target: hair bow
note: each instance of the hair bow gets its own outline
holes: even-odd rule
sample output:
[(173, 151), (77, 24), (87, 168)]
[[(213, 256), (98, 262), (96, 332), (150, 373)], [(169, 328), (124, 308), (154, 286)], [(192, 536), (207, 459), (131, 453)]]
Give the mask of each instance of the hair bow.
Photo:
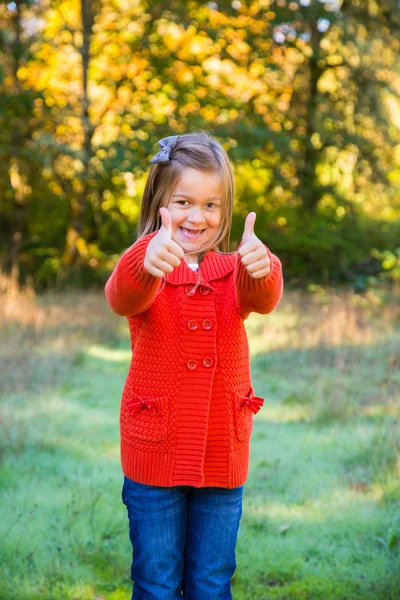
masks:
[(158, 145), (162, 148), (154, 157), (150, 159), (150, 163), (155, 163), (168, 164), (169, 162), (171, 153), (174, 148), (179, 137), (179, 135), (174, 136), (170, 136), (162, 139), (158, 141)]

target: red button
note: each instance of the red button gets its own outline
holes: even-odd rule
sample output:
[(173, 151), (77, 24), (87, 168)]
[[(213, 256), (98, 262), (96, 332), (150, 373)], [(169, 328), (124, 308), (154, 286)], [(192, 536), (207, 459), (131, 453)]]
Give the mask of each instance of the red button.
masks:
[(206, 319), (202, 321), (202, 327), (206, 330), (208, 330), (212, 328), (212, 322), (210, 320)]
[(189, 320), (191, 321), (188, 321), (188, 327), (190, 330), (194, 330), (198, 328), (198, 324), (197, 321), (193, 320)]
[(194, 370), (197, 366), (197, 361), (193, 359), (192, 359), (187, 362), (187, 367), (192, 370)]
[(214, 361), (213, 360), (213, 359), (209, 357), (205, 357), (203, 360), (203, 363), (204, 367), (208, 367), (207, 368), (212, 366)]
[(187, 286), (186, 289), (186, 294), (189, 295), (193, 295), (195, 294), (195, 290), (193, 286)]
[(202, 295), (208, 295), (210, 293), (210, 289), (204, 286), (200, 286), (199, 290)]

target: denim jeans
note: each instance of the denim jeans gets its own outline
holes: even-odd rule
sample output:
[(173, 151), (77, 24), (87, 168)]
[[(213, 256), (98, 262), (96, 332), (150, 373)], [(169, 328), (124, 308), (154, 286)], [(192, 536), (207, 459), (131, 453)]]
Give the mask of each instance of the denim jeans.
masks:
[(235, 488), (179, 486), (164, 487), (138, 483), (124, 476), (121, 499), (127, 508), (129, 523), (129, 535), (132, 546), (131, 578), (133, 582), (132, 600), (218, 600), (232, 600), (230, 580), (236, 568), (235, 550), (242, 509), (243, 485)]

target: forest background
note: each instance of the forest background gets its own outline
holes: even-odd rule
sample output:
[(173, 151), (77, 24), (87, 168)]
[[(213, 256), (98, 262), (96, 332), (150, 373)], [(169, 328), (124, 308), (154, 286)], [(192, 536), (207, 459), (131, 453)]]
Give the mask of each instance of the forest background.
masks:
[(371, 283), (400, 279), (400, 8), (397, 0), (270, 0), (222, 2), (118, 0), (31, 0), (0, 3), (0, 257), (2, 272), (37, 289), (102, 286), (121, 253), (133, 242), (149, 158), (157, 151), (157, 140), (168, 135), (202, 129), (214, 134), (223, 144), (234, 164), (237, 192), (231, 239), (231, 251), (239, 244), (247, 212), (257, 211), (256, 233), (282, 260), (287, 281), (296, 286), (317, 284), (348, 285), (361, 292)]
[(230, 250), (240, 242), (247, 213), (257, 212), (255, 232), (282, 261), (286, 288), (278, 307), (269, 316), (252, 313), (246, 321), (254, 387), (265, 403), (255, 420), (237, 549), (237, 567), (232, 582), (234, 600), (400, 600), (400, 0), (270, 0), (221, 2), (126, 0), (0, 0), (0, 502), (4, 515), (0, 524), (0, 600), (128, 600), (132, 587), (127, 513), (121, 501), (119, 401), (132, 356), (128, 322), (112, 312), (104, 297), (104, 285), (122, 252), (135, 241), (139, 208), (150, 158), (158, 149), (157, 140), (168, 135), (206, 129), (221, 141), (233, 162), (237, 189)]

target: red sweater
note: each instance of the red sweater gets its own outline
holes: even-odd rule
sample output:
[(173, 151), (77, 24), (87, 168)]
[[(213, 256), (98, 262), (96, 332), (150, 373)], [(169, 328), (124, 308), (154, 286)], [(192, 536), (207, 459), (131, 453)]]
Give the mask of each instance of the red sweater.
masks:
[(112, 311), (127, 318), (130, 330), (132, 357), (122, 395), (120, 409), (120, 446), (122, 470), (127, 477), (141, 483), (162, 486), (187, 485), (197, 487), (212, 486), (230, 488), (240, 486), (247, 480), (253, 417), (265, 400), (256, 396), (251, 380), (248, 342), (244, 322), (252, 311), (263, 314), (271, 312), (279, 302), (283, 288), (282, 268), (279, 259), (267, 249), (271, 262), (271, 270), (268, 276), (256, 279), (249, 276), (238, 252), (223, 255), (210, 250), (202, 260), (200, 286), (190, 295), (199, 274), (190, 269), (182, 257), (180, 266), (168, 275), (163, 289), (162, 280), (148, 273), (143, 266), (147, 245), (157, 231), (138, 239), (121, 257), (105, 286), (105, 294)]

